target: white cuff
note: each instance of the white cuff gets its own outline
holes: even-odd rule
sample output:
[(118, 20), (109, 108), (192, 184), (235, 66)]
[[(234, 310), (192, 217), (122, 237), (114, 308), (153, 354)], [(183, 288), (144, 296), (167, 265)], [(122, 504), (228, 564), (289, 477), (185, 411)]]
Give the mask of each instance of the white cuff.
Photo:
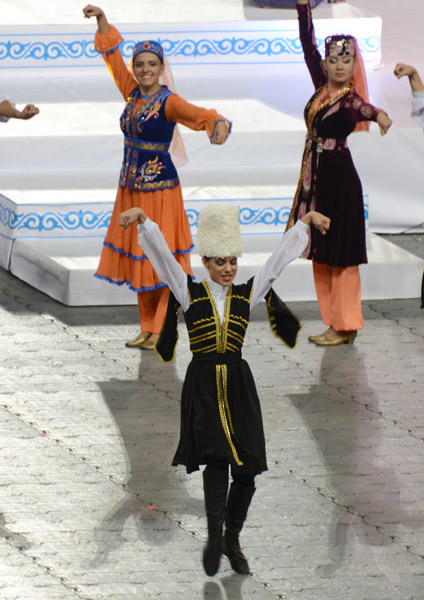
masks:
[(144, 223), (140, 224), (140, 222), (137, 226), (139, 233), (152, 231), (153, 230), (156, 223), (152, 221), (147, 217)]

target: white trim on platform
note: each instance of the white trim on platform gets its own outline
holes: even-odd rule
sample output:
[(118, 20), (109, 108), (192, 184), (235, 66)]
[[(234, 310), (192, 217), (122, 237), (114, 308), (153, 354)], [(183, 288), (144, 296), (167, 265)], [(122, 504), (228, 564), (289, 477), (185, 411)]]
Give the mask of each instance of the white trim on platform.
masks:
[[(85, 239), (83, 247), (78, 240), (66, 239), (47, 240), (19, 239), (14, 242), (10, 268), (11, 272), (19, 278), (64, 304), (73, 306), (96, 305), (137, 304), (136, 294), (125, 285), (119, 286), (102, 281), (94, 277), (102, 244), (102, 239)], [(371, 234), (368, 241), (369, 264), (360, 266), (362, 282), (362, 298), (369, 299), (402, 298), (419, 297), (424, 261), (375, 235)], [(275, 283), (274, 287), (285, 301), (316, 300), (311, 263), (304, 259), (297, 259), (286, 268), (282, 275)], [(269, 254), (269, 240), (261, 236), (256, 242), (256, 251), (243, 254), (239, 262), (239, 269), (236, 281), (245, 281), (255, 274), (258, 267), (265, 262)], [(205, 273), (200, 257), (194, 251), (192, 255), (193, 271), (197, 279), (203, 278)], [(265, 240), (266, 247), (260, 247)]]
[[(297, 20), (226, 21), (206, 23), (118, 25), (124, 41), (121, 45), (121, 53), (129, 60), (134, 44), (141, 39), (150, 38), (162, 44), (172, 65), (221, 65), (303, 63), (303, 53), (299, 37)], [(95, 28), (89, 24), (78, 27), (71, 26), (29, 27), (0, 27), (0, 69), (68, 68), (98, 66), (103, 66), (103, 61), (94, 48), (93, 36)], [(357, 18), (315, 18), (316, 39), (322, 52), (325, 37), (337, 31), (348, 32), (357, 38), (366, 64), (375, 68), (381, 64), (381, 44), (382, 24), (381, 17), (363, 17)]]

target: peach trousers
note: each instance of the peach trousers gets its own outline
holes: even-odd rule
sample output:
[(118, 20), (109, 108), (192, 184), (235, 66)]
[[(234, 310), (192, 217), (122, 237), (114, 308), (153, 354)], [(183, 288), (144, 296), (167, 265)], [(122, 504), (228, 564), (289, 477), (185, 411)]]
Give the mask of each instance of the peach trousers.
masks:
[(141, 332), (149, 332), (155, 334), (159, 334), (163, 326), (166, 314), (170, 292), (168, 287), (160, 287), (154, 290), (141, 292), (137, 293), (137, 297), (140, 315)]
[(315, 285), (320, 313), (325, 324), (332, 327), (335, 331), (350, 331), (362, 329), (364, 325), (361, 303), (361, 286), (360, 275), (358, 266), (352, 266), (344, 268), (340, 267), (334, 267), (312, 261)]

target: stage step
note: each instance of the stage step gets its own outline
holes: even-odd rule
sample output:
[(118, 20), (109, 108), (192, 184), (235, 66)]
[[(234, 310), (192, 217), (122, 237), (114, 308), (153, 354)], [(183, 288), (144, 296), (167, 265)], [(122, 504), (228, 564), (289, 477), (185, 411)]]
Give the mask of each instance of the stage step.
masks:
[[(122, 154), (122, 135), (118, 127), (123, 101), (105, 66), (92, 47), (95, 23), (82, 20), (80, 9), (72, 21), (67, 13), (64, 26), (51, 23), (57, 18), (39, 4), (32, 7), (33, 24), (22, 26), (22, 19), (0, 27), (0, 39), (8, 50), (1, 59), (2, 86), (20, 105), (31, 101), (41, 106), (40, 116), (28, 122), (13, 120), (1, 126), (0, 177), (4, 198), (0, 198), (0, 264), (67, 305), (135, 303), (134, 292), (93, 279), (114, 199)], [(304, 140), (303, 108), (313, 89), (302, 56), (297, 35), (296, 11), (253, 10), (238, 0), (225, 0), (226, 8), (223, 12), (220, 0), (200, 9), (195, 0), (180, 0), (178, 9), (166, 10), (171, 23), (163, 24), (160, 0), (152, 4), (146, 0), (130, 0), (133, 25), (118, 25), (128, 40), (159, 36), (172, 48), (171, 57), (178, 92), (194, 104), (215, 108), (233, 122), (233, 134), (223, 147), (210, 146), (205, 134), (182, 129), (190, 161), (180, 172), (187, 212), (195, 235), (198, 210), (208, 202), (233, 202), (245, 210), (242, 228), (246, 252), (239, 272), (244, 280), (266, 257), (284, 228), (298, 178)], [(350, 144), (371, 206), (372, 225), (390, 231), (415, 223), (415, 209), (422, 196), (416, 158), (423, 155), (424, 137), (408, 120), (410, 130), (390, 132), (390, 144), (381, 139), (375, 124), (371, 135), (352, 136)], [(333, 30), (357, 32), (366, 50), (367, 69), (380, 64), (381, 19), (354, 9), (349, 3), (331, 6), (324, 3), (313, 12), (319, 39)], [(378, 273), (390, 272), (388, 288), (383, 280), (383, 294), (418, 295), (416, 257), (397, 261), (397, 250), (385, 251), (370, 253), (371, 265), (364, 268), (365, 293), (371, 298), (377, 291)], [(314, 298), (310, 263), (297, 260), (283, 276), (293, 278), (284, 286), (295, 299)], [(378, 95), (377, 105), (391, 112), (385, 98), (396, 96), (383, 90), (379, 73), (369, 71), (372, 91)], [(110, 0), (103, 5), (111, 21), (119, 24), (120, 9)], [(404, 270), (399, 278), (381, 258)], [(395, 155), (398, 169), (387, 169)], [(408, 186), (408, 207), (403, 200), (406, 182)], [(400, 290), (392, 286), (393, 280), (401, 280)], [(205, 22), (196, 22), (199, 9)], [(137, 24), (137, 15), (143, 18), (143, 26)], [(195, 270), (201, 265), (193, 255)], [(399, 85), (391, 75), (391, 87)], [(188, 3), (193, 10), (181, 10)]]
[[(85, 239), (83, 244), (77, 239), (19, 239), (15, 241), (11, 261), (10, 270), (14, 275), (62, 303), (71, 306), (136, 304), (136, 294), (128, 289), (126, 285), (118, 286), (97, 279), (93, 275), (97, 267), (103, 241), (99, 238)], [(419, 297), (424, 261), (414, 255), (371, 233), (368, 240), (369, 264), (361, 266), (362, 288), (363, 299), (408, 298)], [(287, 267), (273, 287), (286, 301), (315, 300), (311, 262), (304, 259), (297, 259)], [(237, 281), (247, 281), (266, 260), (277, 241), (277, 236), (254, 236), (251, 241), (251, 250), (241, 257)], [(192, 263), (195, 276), (199, 281), (206, 275), (199, 256), (194, 251), (192, 255)]]

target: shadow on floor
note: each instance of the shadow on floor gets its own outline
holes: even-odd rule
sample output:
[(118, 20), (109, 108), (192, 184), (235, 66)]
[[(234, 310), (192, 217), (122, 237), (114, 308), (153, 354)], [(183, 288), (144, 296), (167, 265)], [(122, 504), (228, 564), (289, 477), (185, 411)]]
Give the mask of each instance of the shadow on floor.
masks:
[(106, 561), (109, 554), (128, 541), (122, 533), (130, 517), (135, 525), (136, 537), (151, 546), (164, 546), (174, 538), (181, 522), (189, 515), (199, 519), (203, 517), (203, 500), (190, 495), (186, 485), (186, 475), (183, 466), (177, 469), (171, 466), (179, 435), (181, 383), (173, 365), (162, 365), (154, 353), (142, 353), (138, 381), (111, 380), (98, 383), (116, 425), (121, 441), (123, 454), (126, 458), (128, 478), (122, 486), (126, 496), (112, 508), (94, 534), (98, 549), (94, 566)]
[(326, 348), (323, 356), (320, 371), (320, 383), (304, 394), (289, 395), (289, 399), (296, 408), (313, 439), (328, 475), (319, 492), (334, 502), (334, 509), (328, 530), (328, 563), (318, 568), (323, 577), (331, 576), (348, 558), (348, 544), (352, 534), (364, 545), (375, 547), (393, 543), (398, 525), (408, 518), (401, 503), (400, 486), (395, 468), (384, 462), (383, 450), (379, 450), (385, 425), (378, 404), (378, 396), (369, 385), (364, 357), (356, 348)]

